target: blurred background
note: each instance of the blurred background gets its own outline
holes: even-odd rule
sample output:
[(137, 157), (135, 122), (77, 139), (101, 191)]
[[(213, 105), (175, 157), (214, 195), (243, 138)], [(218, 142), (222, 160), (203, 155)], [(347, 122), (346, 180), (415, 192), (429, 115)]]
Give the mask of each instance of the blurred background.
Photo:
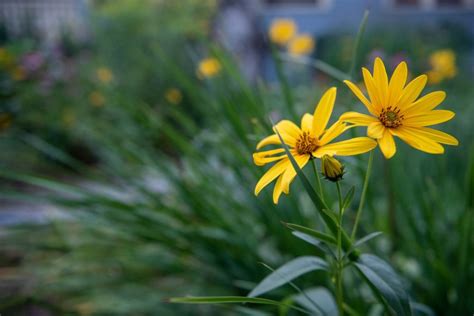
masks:
[[(259, 262), (275, 267), (295, 256), (316, 252), (293, 237), (280, 221), (323, 227), (299, 183), (292, 184), (292, 194), (281, 198), (278, 207), (271, 202), (271, 188), (256, 198), (252, 189), (264, 170), (251, 162), (257, 141), (271, 132), (271, 120), (299, 118), (304, 112), (312, 112), (323, 91), (331, 86), (340, 87), (333, 120), (349, 109), (365, 111), (340, 80), (348, 77), (361, 83), (360, 66), (371, 67), (375, 56), (382, 57), (390, 73), (402, 59), (408, 62), (411, 78), (425, 72), (430, 78), (425, 92), (443, 89), (449, 95), (441, 107), (456, 111), (456, 118), (440, 127), (460, 139), (460, 147), (447, 147), (444, 155), (434, 156), (416, 151), (398, 141), (398, 154), (389, 161), (384, 160), (378, 149), (359, 236), (379, 230), (385, 234), (366, 247), (391, 262), (402, 276), (411, 297), (439, 315), (471, 315), (474, 311), (474, 238), (473, 234), (474, 150), (473, 132), (474, 0), (396, 0), (372, 1), (328, 0), (142, 0), (0, 0), (0, 314), (11, 315), (269, 315), (273, 309), (250, 310), (248, 306), (183, 306), (164, 303), (167, 297), (190, 295), (244, 295), (269, 272)], [(382, 311), (371, 295), (354, 274), (346, 277), (348, 303), (362, 315), (382, 315)], [(354, 184), (359, 197), (367, 156), (346, 158), (345, 190)], [(298, 284), (328, 286), (328, 280), (317, 273), (299, 280)], [(370, 11), (364, 34), (356, 37), (366, 9)], [(279, 299), (292, 295), (291, 289), (282, 289), (271, 295)], [(353, 206), (345, 221), (350, 226), (356, 213)]]

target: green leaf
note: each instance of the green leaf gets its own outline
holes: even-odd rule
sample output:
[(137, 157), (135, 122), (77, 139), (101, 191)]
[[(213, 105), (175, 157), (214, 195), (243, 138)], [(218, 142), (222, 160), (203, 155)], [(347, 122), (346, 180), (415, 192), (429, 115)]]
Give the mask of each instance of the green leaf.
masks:
[(408, 296), (399, 277), (390, 265), (375, 255), (364, 254), (359, 257), (358, 262), (354, 262), (354, 265), (359, 272), (372, 288), (377, 296), (385, 306), (389, 306), (389, 313), (400, 316), (411, 315), (411, 310)]
[(377, 237), (381, 235), (383, 233), (379, 231), (380, 232), (375, 232), (371, 233), (356, 241), (353, 246), (355, 248), (371, 240), (372, 239)]
[(248, 297), (255, 297), (261, 295), (281, 286), (306, 273), (317, 270), (327, 270), (328, 266), (326, 262), (320, 258), (312, 256), (302, 256), (288, 262), (277, 269), (261, 281), (248, 295)]
[(383, 233), (381, 232), (374, 232), (370, 234), (369, 234), (358, 240), (353, 244), (351, 248), (345, 255), (345, 257), (349, 256), (352, 252), (354, 252), (357, 248), (358, 247), (374, 238), (375, 238), (381, 235)]
[[(303, 185), (320, 215), (329, 229), (330, 229), (334, 236), (337, 236), (339, 230), (337, 222), (332, 213), (327, 212), (329, 208), (320, 197), (316, 192), (305, 175), (301, 169), (298, 165), (293, 156), (290, 152), (288, 147), (284, 141), (276, 127), (274, 126), (275, 131), (279, 138), (281, 142), (286, 154)], [(342, 230), (341, 238), (342, 246), (345, 251), (349, 250), (352, 244), (350, 239), (344, 230)]]
[(301, 232), (297, 231), (293, 231), (292, 234), (298, 238), (307, 242), (315, 246), (322, 251), (336, 259), (336, 256), (334, 252), (324, 243), (311, 236)]
[(330, 291), (325, 288), (321, 287), (312, 288), (303, 290), (303, 293), (294, 296), (293, 299), (296, 303), (305, 308), (318, 315), (333, 316), (338, 316), (338, 311), (337, 306), (333, 296)]
[(274, 305), (278, 305), (282, 304), (280, 302), (268, 299), (260, 298), (245, 297), (235, 296), (209, 296), (205, 297), (180, 297), (168, 299), (170, 303), (175, 303), (198, 304), (207, 304), (230, 303), (250, 303), (259, 304)]
[(260, 298), (256, 298), (236, 296), (208, 296), (206, 297), (178, 297), (169, 299), (168, 302), (172, 303), (195, 304), (216, 304), (239, 303), (244, 303), (259, 304), (289, 307), (296, 310), (306, 314), (311, 314), (305, 310), (292, 305), (287, 304), (272, 300), (268, 299)]
[(332, 244), (336, 245), (337, 243), (335, 238), (327, 234), (311, 229), (307, 227), (295, 224), (289, 223), (285, 223), (286, 226), (291, 229), (295, 231), (298, 231), (311, 236), (322, 241)]
[(350, 190), (347, 193), (343, 201), (343, 205), (342, 206), (345, 211), (350, 205), (354, 196), (355, 190), (355, 186), (352, 186)]
[(422, 315), (431, 316), (435, 316), (435, 314), (432, 309), (427, 306), (426, 305), (414, 302), (411, 302), (411, 309), (413, 314), (421, 316)]

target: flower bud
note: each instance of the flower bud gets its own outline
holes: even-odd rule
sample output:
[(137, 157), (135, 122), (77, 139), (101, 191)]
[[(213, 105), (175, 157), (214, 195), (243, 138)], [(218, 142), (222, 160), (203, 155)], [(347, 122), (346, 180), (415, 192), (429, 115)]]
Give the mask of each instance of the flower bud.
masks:
[(322, 173), (325, 177), (326, 179), (331, 181), (336, 182), (342, 179), (344, 172), (344, 166), (336, 159), (335, 158), (328, 155), (324, 155), (321, 159), (321, 167)]

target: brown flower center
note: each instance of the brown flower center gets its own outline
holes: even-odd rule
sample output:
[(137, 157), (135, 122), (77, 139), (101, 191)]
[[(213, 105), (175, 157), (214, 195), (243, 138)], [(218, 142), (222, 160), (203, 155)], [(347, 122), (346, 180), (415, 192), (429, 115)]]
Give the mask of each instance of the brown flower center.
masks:
[(312, 136), (311, 136), (309, 132), (303, 132), (300, 136), (296, 143), (295, 147), (298, 154), (302, 155), (306, 154), (310, 154), (315, 151), (318, 147), (317, 143), (317, 139)]
[(388, 107), (383, 109), (379, 116), (379, 119), (382, 124), (386, 127), (393, 128), (395, 128), (401, 125), (404, 117), (405, 116), (400, 114), (400, 110), (396, 107), (392, 109), (392, 105)]

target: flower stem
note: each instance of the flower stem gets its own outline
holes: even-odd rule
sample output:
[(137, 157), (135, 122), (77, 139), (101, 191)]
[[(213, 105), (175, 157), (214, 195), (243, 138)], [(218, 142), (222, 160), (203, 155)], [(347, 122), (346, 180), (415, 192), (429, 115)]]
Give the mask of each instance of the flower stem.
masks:
[(344, 315), (344, 308), (342, 278), (342, 274), (344, 266), (343, 263), (343, 259), (341, 242), (342, 236), (342, 224), (343, 206), (341, 190), (340, 185), (338, 180), (336, 183), (339, 203), (338, 224), (337, 249), (336, 277), (336, 299), (340, 316)]
[(363, 188), (359, 204), (355, 220), (354, 225), (351, 236), (352, 240), (355, 238), (360, 218), (362, 210), (364, 206), (367, 190), (373, 162), (373, 151), (371, 151), (369, 155), (368, 163), (367, 167), (364, 181)]
[(313, 168), (313, 170), (315, 174), (317, 181), (319, 193), (322, 201), (325, 203), (324, 194), (324, 193), (321, 181), (319, 172), (318, 171), (315, 163), (315, 159), (311, 159)]

